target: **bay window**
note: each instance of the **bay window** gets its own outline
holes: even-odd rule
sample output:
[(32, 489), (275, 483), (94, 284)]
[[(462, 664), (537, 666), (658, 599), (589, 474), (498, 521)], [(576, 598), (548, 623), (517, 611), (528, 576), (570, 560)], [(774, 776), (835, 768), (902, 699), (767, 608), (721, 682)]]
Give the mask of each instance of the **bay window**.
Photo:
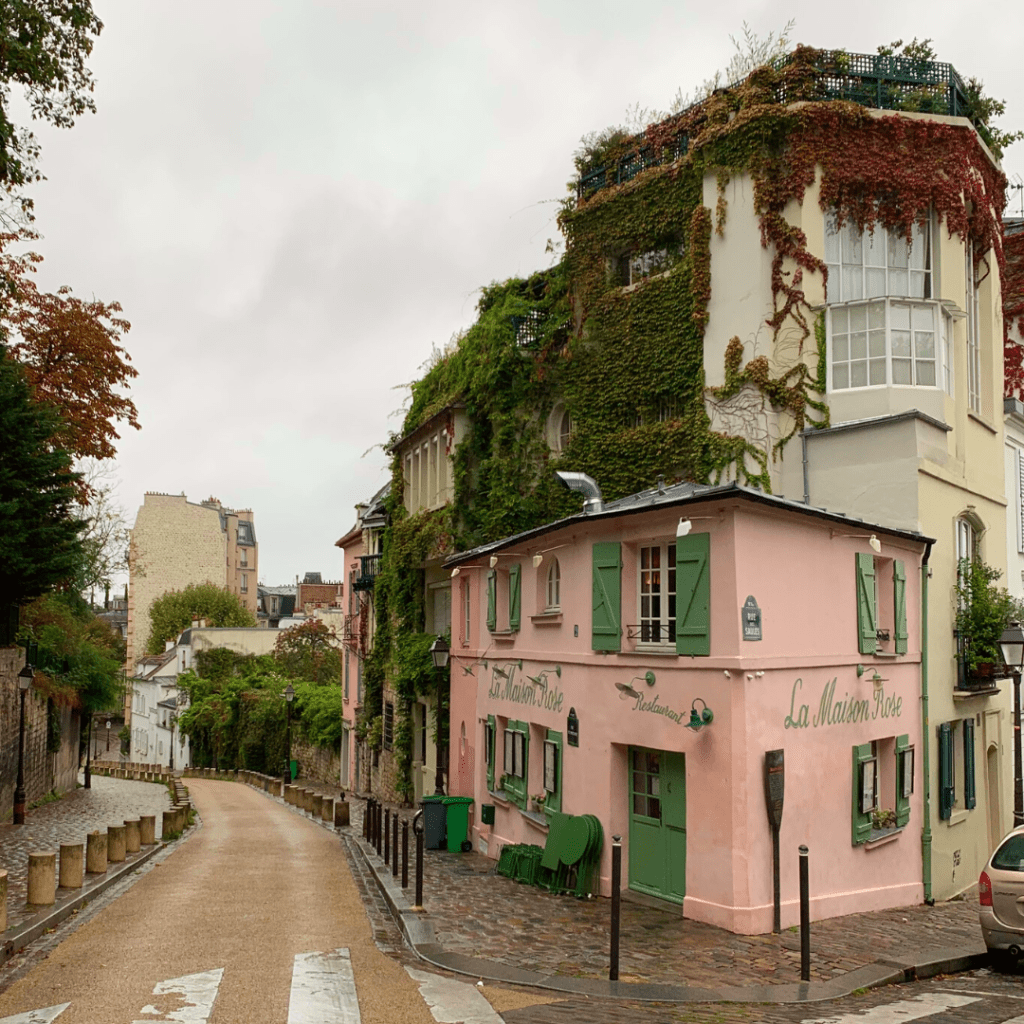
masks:
[(848, 220), (839, 228), (834, 214), (826, 218), (825, 237), (825, 261), (828, 267), (827, 299), (828, 304), (885, 296), (902, 296), (912, 298), (932, 298), (931, 228), (930, 220), (912, 225), (910, 240), (901, 229), (888, 229), (876, 223), (873, 230), (860, 228)]

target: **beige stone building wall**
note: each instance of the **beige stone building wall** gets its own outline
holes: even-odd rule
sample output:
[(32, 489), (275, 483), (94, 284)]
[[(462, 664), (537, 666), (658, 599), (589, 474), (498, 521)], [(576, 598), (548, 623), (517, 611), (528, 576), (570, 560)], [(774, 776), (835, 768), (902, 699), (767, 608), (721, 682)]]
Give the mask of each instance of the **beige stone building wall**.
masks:
[(258, 547), (252, 534), (252, 544), (239, 544), (239, 521), (248, 522), (250, 534), (254, 529), (252, 511), (224, 509), (214, 498), (202, 503), (189, 502), (184, 495), (146, 493), (131, 533), (129, 598), (128, 607), (127, 663), (132, 666), (144, 653), (149, 634), (149, 610), (155, 600), (169, 591), (181, 589), (190, 584), (209, 582), (226, 587), (239, 596), (255, 616), (257, 599)]

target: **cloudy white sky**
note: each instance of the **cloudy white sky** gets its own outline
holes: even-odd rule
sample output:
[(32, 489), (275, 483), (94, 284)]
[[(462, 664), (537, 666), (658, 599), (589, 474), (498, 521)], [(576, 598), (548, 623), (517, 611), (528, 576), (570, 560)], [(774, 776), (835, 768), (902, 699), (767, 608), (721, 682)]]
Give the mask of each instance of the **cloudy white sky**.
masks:
[[(124, 434), (117, 466), (118, 494), (132, 521), (147, 489), (254, 508), (263, 583), (277, 584), (311, 570), (340, 579), (343, 559), (332, 543), (354, 524), (354, 506), (384, 483), (386, 458), (379, 447), (398, 426), (406, 389), (432, 350), (472, 322), (479, 285), (549, 265), (545, 249), (581, 134), (622, 120), (630, 105), (666, 108), (679, 87), (688, 92), (727, 63), (744, 19), (762, 35), (795, 17), (794, 41), (867, 53), (896, 38), (931, 37), (939, 56), (1008, 102), (1002, 128), (1024, 126), (1024, 80), (1019, 59), (1024, 17), (1018, 1), (961, 4), (907, 0), (900, 4), (576, 2), (347, 2), (332, 0), (93, 0), (105, 27), (92, 56), (98, 111), (67, 132), (39, 128), (46, 181), (35, 189), (44, 286), (72, 285), (77, 294), (120, 301), (134, 327), (126, 341), (140, 375), (133, 390), (144, 430)], [(1024, 142), (1003, 158), (1008, 175), (1024, 175)]]

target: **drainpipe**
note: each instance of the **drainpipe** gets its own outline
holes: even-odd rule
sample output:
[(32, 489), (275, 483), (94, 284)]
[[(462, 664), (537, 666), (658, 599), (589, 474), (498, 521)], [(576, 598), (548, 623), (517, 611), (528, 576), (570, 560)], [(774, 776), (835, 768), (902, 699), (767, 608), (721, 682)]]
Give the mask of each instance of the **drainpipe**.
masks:
[(925, 904), (934, 905), (932, 893), (932, 861), (931, 798), (929, 700), (928, 695), (928, 659), (929, 643), (928, 622), (929, 606), (928, 602), (929, 560), (932, 542), (927, 542), (921, 568), (921, 707), (922, 729), (923, 793), (922, 868), (922, 875)]
[(805, 505), (809, 505), (809, 477), (808, 454), (808, 438), (806, 430), (801, 433), (802, 460), (803, 476), (803, 501)]

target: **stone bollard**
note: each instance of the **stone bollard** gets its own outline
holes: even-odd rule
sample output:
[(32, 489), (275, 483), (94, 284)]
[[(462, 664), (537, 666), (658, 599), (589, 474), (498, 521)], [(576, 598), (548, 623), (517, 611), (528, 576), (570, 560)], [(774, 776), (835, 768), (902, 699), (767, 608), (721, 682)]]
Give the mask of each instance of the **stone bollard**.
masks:
[(139, 821), (140, 825), (140, 845), (153, 845), (155, 842), (155, 815), (146, 815), (140, 817)]
[(350, 822), (350, 806), (348, 802), (344, 800), (336, 800), (334, 806), (334, 823), (335, 827), (339, 827), (348, 826)]
[(167, 842), (167, 837), (177, 831), (175, 827), (175, 820), (176, 816), (174, 810), (166, 810), (162, 812), (162, 827), (161, 838)]
[(139, 852), (141, 847), (141, 836), (140, 819), (129, 819), (124, 821), (126, 832), (126, 852), (130, 854)]
[(0, 870), (0, 936), (7, 930), (7, 905), (8, 883), (8, 874), (6, 870)]
[(101, 874), (106, 872), (108, 865), (108, 838), (106, 834), (98, 831), (93, 831), (87, 835), (86, 852), (86, 872), (93, 874)]
[(303, 810), (311, 814), (313, 803), (314, 791), (310, 789), (304, 790), (303, 803)]
[(311, 797), (311, 803), (310, 810), (313, 816), (318, 819), (322, 817), (323, 805), (323, 795), (319, 793), (313, 793)]
[(28, 884), (27, 903), (33, 905), (51, 905), (55, 903), (56, 887), (56, 851), (39, 851), (28, 854)]
[(328, 822), (333, 822), (334, 816), (334, 798), (324, 796), (322, 802), (322, 820)]
[(294, 787), (289, 784), (284, 784), (282, 781), (283, 789), (283, 796), (285, 803), (290, 805), (294, 803)]
[(84, 844), (61, 844), (59, 862), (59, 885), (63, 888), (81, 888), (84, 880)]
[(124, 825), (117, 826), (108, 826), (107, 832), (108, 840), (107, 856), (109, 863), (118, 863), (123, 862), (126, 858), (126, 830)]

